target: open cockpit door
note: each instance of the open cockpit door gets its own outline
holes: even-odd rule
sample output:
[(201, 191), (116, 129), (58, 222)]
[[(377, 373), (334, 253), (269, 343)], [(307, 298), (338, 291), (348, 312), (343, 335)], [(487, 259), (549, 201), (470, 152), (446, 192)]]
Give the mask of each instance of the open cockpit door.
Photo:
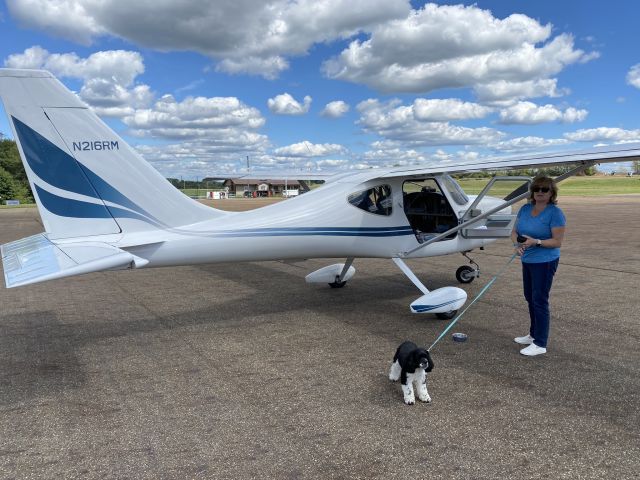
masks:
[[(443, 182), (442, 177), (430, 177), (428, 178), (407, 180), (403, 184), (403, 201), (404, 211), (418, 241), (422, 243), (453, 228), (458, 225), (458, 218), (450, 201), (442, 188), (447, 189)], [(442, 239), (448, 240), (456, 237), (457, 231)]]
[[(478, 216), (485, 211), (494, 208), (527, 191), (531, 182), (531, 178), (522, 176), (510, 176), (500, 177), (496, 176), (491, 179), (462, 215), (460, 223), (464, 223)], [(466, 228), (461, 229), (461, 236), (465, 238), (508, 238), (512, 232), (517, 213), (512, 213), (510, 206), (505, 205), (505, 209), (492, 214)], [(510, 192), (502, 199), (487, 195), (495, 191), (499, 193)], [(482, 203), (482, 210), (477, 207)]]

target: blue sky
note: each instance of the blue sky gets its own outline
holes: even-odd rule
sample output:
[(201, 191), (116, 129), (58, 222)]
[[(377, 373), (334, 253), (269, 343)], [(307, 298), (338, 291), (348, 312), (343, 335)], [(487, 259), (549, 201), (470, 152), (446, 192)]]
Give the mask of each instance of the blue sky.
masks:
[[(241, 0), (213, 2), (158, 0), (150, 7), (143, 2), (72, 0), (10, 0), (0, 5), (0, 65), (13, 68), (45, 68), (56, 75), (165, 176), (196, 178), (243, 170), (248, 155), (253, 169), (354, 169), (526, 153), (534, 151), (589, 148), (596, 145), (640, 141), (640, 56), (636, 25), (640, 12), (637, 2), (566, 1), (494, 1), (421, 3), (402, 0)], [(11, 136), (5, 114), (1, 114), (0, 133)]]

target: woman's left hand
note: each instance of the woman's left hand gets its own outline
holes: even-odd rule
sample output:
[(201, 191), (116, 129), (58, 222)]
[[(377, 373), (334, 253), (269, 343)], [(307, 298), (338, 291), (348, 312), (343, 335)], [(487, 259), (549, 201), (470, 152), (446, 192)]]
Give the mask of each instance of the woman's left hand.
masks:
[(524, 249), (531, 247), (536, 246), (537, 242), (537, 240), (527, 235), (524, 235), (525, 238), (526, 236), (526, 241), (521, 244)]

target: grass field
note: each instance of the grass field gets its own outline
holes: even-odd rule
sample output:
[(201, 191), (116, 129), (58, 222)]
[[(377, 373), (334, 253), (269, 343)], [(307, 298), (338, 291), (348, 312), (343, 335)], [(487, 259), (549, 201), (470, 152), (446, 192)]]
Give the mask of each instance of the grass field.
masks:
[[(640, 194), (640, 176), (629, 177), (623, 176), (594, 176), (590, 177), (573, 177), (564, 181), (559, 184), (559, 194), (565, 196), (595, 196), (617, 194)], [(486, 184), (489, 179), (463, 179), (458, 181), (463, 189), (470, 194), (478, 194)], [(490, 194), (497, 196), (503, 196), (512, 191), (515, 184), (514, 182), (498, 182), (492, 189)]]

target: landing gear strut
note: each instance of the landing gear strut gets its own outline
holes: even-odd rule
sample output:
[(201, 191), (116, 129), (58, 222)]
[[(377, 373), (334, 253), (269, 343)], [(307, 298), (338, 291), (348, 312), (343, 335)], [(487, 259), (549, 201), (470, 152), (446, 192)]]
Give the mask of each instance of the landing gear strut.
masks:
[(471, 283), (474, 279), (480, 275), (480, 269), (478, 264), (466, 254), (469, 252), (462, 252), (462, 255), (469, 260), (470, 264), (474, 265), (474, 267), (468, 265), (464, 265), (460, 267), (456, 270), (456, 278), (459, 282), (464, 284)]

